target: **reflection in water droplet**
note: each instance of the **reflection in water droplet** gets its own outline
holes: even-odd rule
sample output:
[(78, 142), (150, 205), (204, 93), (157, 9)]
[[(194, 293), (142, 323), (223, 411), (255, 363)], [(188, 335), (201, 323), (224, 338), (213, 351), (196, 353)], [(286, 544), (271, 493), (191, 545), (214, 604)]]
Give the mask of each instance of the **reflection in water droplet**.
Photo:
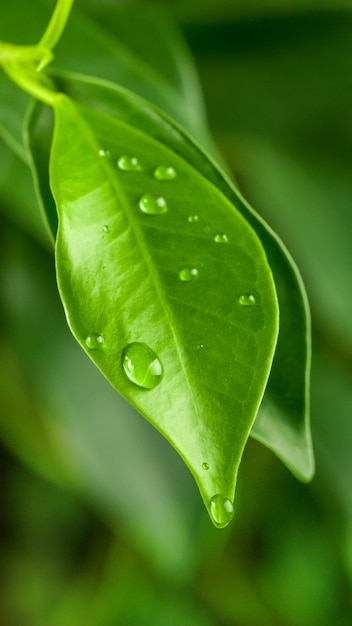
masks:
[(153, 389), (160, 383), (163, 372), (163, 368), (161, 362), (156, 354), (149, 346), (144, 343), (138, 342), (133, 342), (125, 347), (122, 353), (122, 365), (125, 372), (130, 381), (142, 388), (149, 389)]
[(136, 157), (132, 156), (123, 155), (118, 159), (117, 164), (118, 168), (123, 171), (140, 171), (143, 169), (138, 160)]
[(108, 158), (112, 155), (111, 154), (109, 150), (100, 149), (99, 152), (99, 156), (103, 157)]
[(220, 494), (216, 494), (218, 495), (213, 496), (210, 502), (210, 512), (214, 523), (217, 527), (222, 528), (228, 525), (231, 520), (232, 520), (234, 513), (233, 503), (227, 498)]
[(177, 175), (176, 170), (171, 166), (162, 165), (158, 166), (154, 172), (154, 177), (158, 180), (170, 180), (174, 179)]
[(223, 234), (219, 234), (215, 235), (214, 240), (217, 243), (228, 243), (229, 241), (228, 237), (226, 234), (222, 233)]
[(184, 267), (179, 273), (179, 277), (181, 281), (186, 282), (190, 282), (196, 280), (198, 277), (198, 271), (196, 268), (192, 267)]
[(104, 338), (100, 335), (97, 333), (91, 333), (86, 337), (85, 342), (87, 347), (92, 350), (97, 350), (101, 348), (104, 342)]
[(252, 294), (248, 293), (243, 293), (245, 294), (240, 295), (239, 300), (240, 305), (245, 306), (251, 306), (255, 305), (256, 301), (254, 296)]
[(108, 225), (104, 225), (103, 228), (103, 232), (105, 233), (109, 233), (110, 231), (110, 227)]
[(143, 213), (150, 215), (156, 215), (166, 213), (168, 209), (166, 201), (163, 197), (158, 197), (151, 194), (146, 194), (139, 200), (139, 207)]
[(207, 462), (203, 462), (202, 467), (203, 470), (207, 471), (209, 470), (209, 466)]
[(199, 219), (198, 215), (192, 215), (188, 217), (188, 222), (191, 223), (195, 223), (199, 221)]

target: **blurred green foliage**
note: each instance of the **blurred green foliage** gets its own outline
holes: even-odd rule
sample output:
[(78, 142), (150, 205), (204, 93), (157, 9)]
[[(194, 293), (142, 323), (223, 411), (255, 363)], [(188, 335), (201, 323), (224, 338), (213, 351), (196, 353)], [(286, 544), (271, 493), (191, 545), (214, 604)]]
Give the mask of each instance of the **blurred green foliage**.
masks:
[[(316, 1), (284, 2), (265, 0), (210, 3), (191, 0), (168, 3), (171, 17), (178, 21), (193, 53), (200, 76), (211, 129), (245, 196), (280, 234), (297, 261), (307, 285), (313, 317), (312, 424), (318, 475), (308, 487), (297, 483), (269, 451), (252, 440), (248, 444), (240, 472), (235, 522), (225, 532), (211, 527), (191, 477), (171, 447), (114, 393), (83, 355), (68, 332), (56, 290), (53, 263), (32, 188), (13, 107), (26, 107), (19, 92), (0, 90), (8, 104), (2, 123), (0, 186), (0, 299), (0, 353), (1, 517), (0, 623), (9, 626), (160, 626), (330, 626), (351, 624), (352, 548), (352, 387), (351, 280), (352, 276), (351, 81), (352, 13), (349, 2)], [(0, 38), (10, 40), (20, 32), (11, 26), (10, 13), (17, 15), (26, 44), (37, 40), (44, 28), (53, 3), (38, 2), (43, 9), (42, 21), (23, 9), (25, 0), (15, 0), (10, 8), (1, 7)], [(76, 9), (98, 24), (103, 7), (116, 4), (77, 0)], [(16, 155), (6, 144), (11, 123), (17, 136)], [(154, 16), (164, 14), (165, 1), (154, 6)], [(123, 47), (129, 40), (129, 30), (118, 32)], [(133, 3), (137, 14), (147, 3)], [(181, 57), (189, 59), (181, 41)]]

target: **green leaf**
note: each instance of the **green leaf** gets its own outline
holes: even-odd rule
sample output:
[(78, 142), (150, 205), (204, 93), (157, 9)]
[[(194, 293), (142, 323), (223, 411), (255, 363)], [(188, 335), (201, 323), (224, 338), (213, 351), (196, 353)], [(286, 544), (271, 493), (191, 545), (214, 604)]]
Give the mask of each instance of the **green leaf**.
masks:
[(280, 306), (280, 333), (272, 370), (265, 396), (251, 434), (275, 452), (297, 477), (303, 480), (309, 480), (314, 472), (314, 465), (309, 422), (309, 404), (308, 400), (310, 359), (310, 322), (309, 311), (304, 289), (298, 270), (280, 240), (254, 212), (235, 190), (230, 182), (186, 134), (159, 111), (127, 91), (109, 83), (81, 77), (66, 76), (62, 77), (61, 86), (72, 97), (112, 115), (116, 115), (131, 125), (148, 132), (159, 141), (169, 146), (218, 187), (239, 209), (259, 235), (265, 248), (275, 280)]
[[(58, 284), (70, 327), (78, 341), (116, 389), (158, 428), (174, 446), (190, 468), (215, 525), (226, 525), (230, 518), (237, 472), (243, 450), (264, 392), (276, 343), (278, 315), (275, 287), (261, 244), (252, 229), (221, 192), (174, 151), (147, 134), (120, 120), (74, 103), (65, 96), (58, 96), (55, 102), (55, 128), (51, 159), (51, 187), (58, 207), (59, 227), (56, 248)], [(172, 169), (172, 176), (158, 170), (159, 166)]]

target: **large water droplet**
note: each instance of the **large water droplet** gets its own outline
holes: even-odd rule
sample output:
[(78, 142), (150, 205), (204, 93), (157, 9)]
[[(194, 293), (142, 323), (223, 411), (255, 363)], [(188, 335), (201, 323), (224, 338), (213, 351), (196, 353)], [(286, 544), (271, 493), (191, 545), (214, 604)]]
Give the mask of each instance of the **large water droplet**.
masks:
[(216, 494), (218, 495), (213, 496), (210, 502), (210, 512), (214, 523), (217, 527), (222, 528), (228, 525), (231, 520), (232, 520), (234, 513), (233, 503), (227, 498), (220, 494)]
[(239, 300), (240, 305), (245, 306), (251, 306), (255, 305), (256, 301), (254, 296), (252, 294), (248, 293), (245, 293), (240, 295)]
[(174, 179), (177, 175), (176, 170), (171, 166), (162, 165), (158, 166), (154, 172), (154, 177), (158, 180), (170, 180)]
[(117, 165), (120, 170), (129, 172), (130, 171), (140, 171), (143, 169), (139, 162), (137, 158), (133, 156), (123, 155), (117, 160)]
[(168, 209), (166, 201), (163, 197), (158, 197), (151, 194), (146, 194), (139, 200), (139, 207), (143, 213), (150, 215), (156, 215), (166, 213)]
[(189, 282), (193, 281), (197, 279), (199, 273), (197, 269), (189, 266), (182, 269), (179, 273), (179, 277), (181, 281), (185, 282)]
[(86, 337), (85, 342), (87, 347), (92, 350), (97, 350), (101, 348), (104, 342), (104, 339), (100, 334), (96, 333), (91, 333)]
[(152, 349), (144, 343), (140, 342), (133, 342), (125, 347), (122, 353), (122, 365), (125, 372), (130, 381), (142, 388), (149, 389), (153, 389), (160, 383), (163, 373), (163, 369), (161, 361)]
[(199, 221), (199, 219), (198, 215), (190, 215), (188, 218), (188, 222), (191, 223), (195, 223)]
[(223, 233), (215, 235), (214, 240), (217, 243), (228, 243), (229, 241), (228, 237), (226, 234)]

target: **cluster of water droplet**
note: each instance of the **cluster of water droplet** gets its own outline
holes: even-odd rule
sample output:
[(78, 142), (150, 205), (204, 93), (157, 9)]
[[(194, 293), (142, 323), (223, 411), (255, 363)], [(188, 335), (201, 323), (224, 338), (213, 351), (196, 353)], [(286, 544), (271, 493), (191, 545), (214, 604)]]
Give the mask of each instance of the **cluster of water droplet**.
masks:
[[(160, 382), (162, 375), (162, 366), (160, 361), (153, 351), (146, 344), (135, 342), (125, 348), (122, 359), (123, 369), (130, 380), (142, 388), (153, 388)], [(168, 211), (168, 205), (166, 199), (162, 196), (158, 196), (151, 193), (146, 193), (140, 198), (138, 206), (141, 212), (147, 215), (162, 215)], [(117, 159), (116, 164), (119, 170), (128, 173), (140, 173), (144, 168), (136, 156), (123, 154)], [(153, 170), (153, 177), (159, 181), (173, 181), (177, 176), (177, 171), (173, 166), (166, 164), (160, 164)], [(179, 280), (184, 283), (191, 283), (197, 280), (199, 276), (199, 271), (196, 267), (189, 265), (180, 269), (178, 273)], [(86, 345), (91, 350), (97, 350), (103, 346), (104, 340), (100, 335), (93, 333), (86, 337)], [(254, 295), (250, 293), (244, 293), (238, 296), (238, 303), (244, 307), (252, 307), (256, 302)], [(212, 240), (217, 244), (229, 244), (229, 239), (226, 233), (217, 233)], [(197, 214), (188, 215), (187, 220), (189, 224), (196, 225), (201, 221)], [(98, 154), (103, 158), (112, 159), (111, 151), (100, 149)], [(101, 228), (106, 235), (110, 232), (110, 226), (106, 224)], [(212, 231), (207, 225), (203, 231), (209, 235)], [(203, 350), (203, 344), (199, 343), (196, 347), (198, 351)], [(203, 463), (203, 469), (208, 469), (207, 463)]]

